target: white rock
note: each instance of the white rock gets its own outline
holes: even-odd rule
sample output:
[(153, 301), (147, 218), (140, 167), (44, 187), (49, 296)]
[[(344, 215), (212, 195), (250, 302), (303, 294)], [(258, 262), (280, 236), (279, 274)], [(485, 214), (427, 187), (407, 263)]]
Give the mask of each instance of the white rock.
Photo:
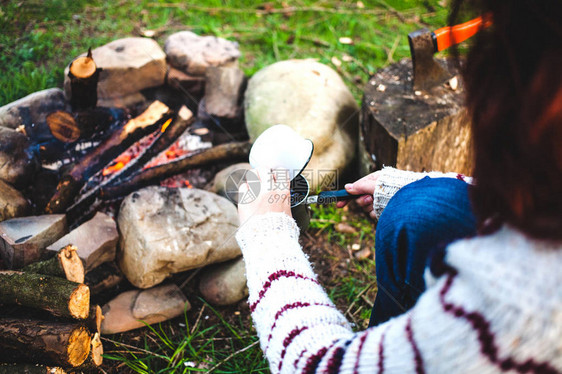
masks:
[(161, 282), (171, 274), (235, 258), (241, 254), (240, 250), (234, 238), (234, 233), (238, 226), (237, 208), (228, 200), (215, 194), (203, 190), (182, 188), (178, 189), (152, 186), (137, 191), (125, 198), (121, 206), (118, 221), (122, 254), (120, 261), (120, 268), (131, 283), (139, 288), (148, 288)]
[(204, 75), (208, 66), (236, 67), (240, 56), (238, 47), (238, 43), (229, 41), (225, 39), (212, 36), (200, 36), (190, 31), (183, 31), (170, 35), (167, 39), (164, 47), (169, 63), (174, 67), (183, 71), (188, 74), (196, 76)]
[(282, 61), (264, 68), (255, 74), (249, 81), (244, 103), (246, 124), (251, 139), (255, 140), (264, 130), (275, 124), (285, 124), (291, 127), (302, 136), (312, 140), (314, 144), (314, 154), (304, 174), (308, 178), (312, 191), (321, 186), (333, 188), (331, 176), (341, 173), (349, 164), (355, 155), (359, 113), (359, 108), (351, 93), (339, 75), (330, 67), (309, 59)]

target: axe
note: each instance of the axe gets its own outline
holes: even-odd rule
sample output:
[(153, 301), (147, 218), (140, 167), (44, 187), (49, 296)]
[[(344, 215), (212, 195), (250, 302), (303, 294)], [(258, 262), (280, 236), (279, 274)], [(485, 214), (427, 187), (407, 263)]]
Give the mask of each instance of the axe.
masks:
[(414, 90), (425, 90), (442, 83), (451, 78), (451, 74), (436, 61), (434, 60), (433, 56), (437, 51), (442, 51), (471, 37), (481, 29), (489, 27), (492, 23), (492, 19), (491, 15), (487, 14), (458, 25), (444, 27), (432, 32), (425, 28), (411, 32), (408, 36), (414, 71), (414, 82), (413, 86)]

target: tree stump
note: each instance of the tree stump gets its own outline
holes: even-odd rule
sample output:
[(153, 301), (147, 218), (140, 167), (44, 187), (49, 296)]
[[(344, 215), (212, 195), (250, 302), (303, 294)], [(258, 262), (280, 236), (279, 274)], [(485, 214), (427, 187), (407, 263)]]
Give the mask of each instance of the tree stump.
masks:
[[(414, 91), (412, 87), (413, 77), (411, 60), (405, 59), (376, 73), (369, 81), (365, 90), (362, 108), (362, 119), (360, 139), (362, 173), (366, 174), (383, 166), (394, 166), (400, 169), (416, 171), (451, 171), (470, 175), (473, 167), (471, 144), (470, 119), (464, 106), (464, 91), (459, 78), (455, 77), (448, 82), (434, 87), (426, 91)], [(456, 71), (450, 62), (449, 70)]]

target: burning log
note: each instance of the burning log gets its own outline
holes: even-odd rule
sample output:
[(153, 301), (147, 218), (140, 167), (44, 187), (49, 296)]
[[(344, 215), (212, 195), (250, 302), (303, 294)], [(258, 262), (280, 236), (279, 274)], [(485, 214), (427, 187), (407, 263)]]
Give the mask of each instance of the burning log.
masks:
[(129, 162), (126, 166), (119, 174), (119, 178), (112, 183), (116, 184), (125, 179), (136, 171), (138, 171), (137, 165), (144, 165), (153, 158), (168, 148), (174, 143), (177, 139), (195, 120), (193, 114), (186, 106), (182, 106), (178, 113), (177, 118), (172, 122), (163, 125), (161, 131), (151, 145), (139, 156)]
[(84, 267), (82, 262), (76, 252), (77, 248), (72, 245), (67, 245), (59, 250), (53, 257), (47, 260), (30, 264), (21, 269), (22, 272), (50, 275), (64, 278), (72, 282), (80, 283), (84, 283)]
[(65, 111), (59, 110), (49, 114), (46, 118), (46, 122), (53, 136), (57, 139), (65, 143), (70, 143), (74, 142), (80, 138), (82, 132), (73, 116), (69, 113)]
[(0, 363), (0, 374), (11, 374), (15, 373), (30, 374), (67, 374), (62, 368), (58, 367), (52, 367), (34, 364), (20, 364)]
[(91, 337), (86, 327), (78, 323), (58, 322), (50, 322), (37, 320), (13, 318), (0, 318), (0, 361), (9, 362), (18, 362), (37, 363), (67, 367), (75, 367), (82, 364), (89, 355), (91, 347)]
[(70, 65), (68, 75), (70, 79), (71, 93), (70, 102), (73, 110), (76, 111), (95, 107), (97, 102), (97, 87), (99, 76), (101, 69), (97, 67), (92, 57), (91, 49), (89, 49), (87, 56), (79, 57), (74, 60)]
[(90, 295), (89, 288), (85, 285), (69, 281), (65, 279), (46, 275), (13, 271), (0, 271), (0, 303), (26, 306), (47, 311), (56, 316), (83, 319), (87, 318), (90, 310)]
[(133, 191), (139, 188), (147, 186), (160, 180), (180, 173), (192, 168), (199, 167), (212, 163), (228, 160), (234, 160), (248, 156), (251, 145), (249, 142), (233, 142), (219, 145), (191, 154), (168, 163), (145, 169), (137, 173), (130, 178), (117, 184), (102, 188), (102, 197), (110, 199), (124, 196)]
[(61, 180), (58, 185), (55, 193), (47, 205), (46, 212), (53, 213), (63, 213), (72, 203), (77, 194), (84, 184), (87, 179), (100, 170), (131, 145), (143, 137), (154, 131), (173, 116), (172, 111), (164, 104), (156, 100), (140, 115), (129, 121), (121, 128), (114, 133), (94, 150), (78, 162)]

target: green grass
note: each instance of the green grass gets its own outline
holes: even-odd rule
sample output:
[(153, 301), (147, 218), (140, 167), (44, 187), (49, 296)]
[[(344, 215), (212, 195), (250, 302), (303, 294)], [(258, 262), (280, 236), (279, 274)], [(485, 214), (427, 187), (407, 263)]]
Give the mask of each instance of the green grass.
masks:
[[(422, 27), (433, 29), (445, 25), (447, 12), (438, 0), (368, 0), (358, 1), (340, 0), (275, 0), (266, 2), (214, 0), (191, 1), (123, 0), (113, 2), (98, 0), (1, 0), (0, 8), (0, 106), (38, 90), (53, 87), (62, 87), (64, 67), (79, 54), (121, 37), (138, 36), (146, 30), (154, 30), (161, 47), (168, 35), (181, 30), (189, 30), (202, 35), (212, 35), (239, 42), (242, 55), (239, 65), (249, 77), (260, 69), (279, 60), (295, 58), (314, 58), (338, 71), (358, 102), (369, 76), (378, 69), (409, 55), (407, 33)], [(130, 371), (140, 373), (182, 373), (194, 371), (224, 373), (269, 373), (247, 311), (231, 316), (232, 308), (213, 309), (200, 301), (186, 316), (183, 322), (174, 320), (128, 334), (105, 337), (106, 360), (112, 373)], [(351, 212), (344, 213), (332, 206), (314, 208), (310, 233), (323, 238), (341, 250), (320, 249), (319, 257), (339, 266), (341, 272), (325, 283), (330, 296), (358, 329), (364, 328), (376, 290), (374, 260), (355, 261), (349, 248), (354, 244), (374, 246), (374, 224), (366, 218)], [(344, 234), (335, 230), (335, 225), (345, 220), (356, 228), (355, 234)], [(341, 38), (351, 38), (351, 45)]]
[[(231, 1), (208, 0), (199, 2), (143, 0), (139, 1), (123, 0), (116, 3), (97, 0), (44, 0), (20, 1), (8, 0), (0, 3), (0, 106), (38, 90), (62, 85), (64, 66), (89, 47), (97, 47), (117, 38), (129, 36), (139, 36), (143, 30), (156, 30), (158, 42), (162, 45), (169, 34), (181, 30), (191, 30), (202, 35), (214, 35), (239, 42), (242, 55), (240, 63), (247, 75), (251, 75), (263, 67), (280, 60), (295, 58), (314, 58), (337, 69), (359, 102), (363, 86), (369, 75), (381, 67), (409, 55), (407, 33), (421, 27), (436, 27), (445, 24), (446, 10), (435, 0), (393, 0), (363, 1), (363, 7), (356, 1), (342, 1), (328, 0), (320, 1), (300, 0), (257, 3), (249, 0)], [(292, 12), (264, 14), (264, 10), (271, 9), (277, 13), (288, 7), (295, 8)], [(354, 44), (346, 44), (342, 37), (350, 37)]]

